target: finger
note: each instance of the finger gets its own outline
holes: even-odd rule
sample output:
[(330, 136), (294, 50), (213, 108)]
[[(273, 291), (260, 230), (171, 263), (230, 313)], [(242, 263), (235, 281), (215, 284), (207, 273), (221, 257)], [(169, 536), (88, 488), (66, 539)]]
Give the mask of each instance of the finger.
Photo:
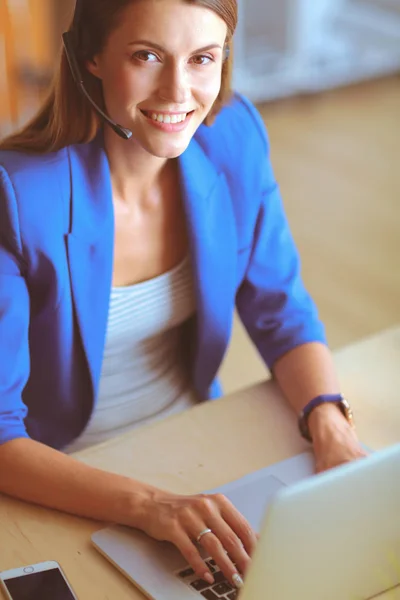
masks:
[(216, 500), (220, 508), (222, 518), (236, 535), (242, 543), (248, 555), (251, 557), (256, 549), (257, 543), (257, 537), (256, 533), (246, 519), (226, 497), (222, 495), (218, 495)]
[(242, 587), (243, 583), (243, 580), (236, 566), (235, 566), (227, 553), (218, 537), (214, 533), (210, 533), (202, 537), (201, 544), (204, 549), (214, 560), (229, 582), (236, 587)]
[(198, 577), (205, 580), (211, 584), (214, 583), (214, 578), (208, 566), (202, 558), (197, 548), (185, 531), (180, 531), (172, 541), (181, 553), (187, 562), (193, 569)]
[(228, 553), (229, 557), (242, 575), (245, 575), (251, 561), (250, 557), (240, 539), (227, 523), (219, 515), (218, 519), (210, 522), (209, 525), (215, 535), (221, 543), (224, 550)]

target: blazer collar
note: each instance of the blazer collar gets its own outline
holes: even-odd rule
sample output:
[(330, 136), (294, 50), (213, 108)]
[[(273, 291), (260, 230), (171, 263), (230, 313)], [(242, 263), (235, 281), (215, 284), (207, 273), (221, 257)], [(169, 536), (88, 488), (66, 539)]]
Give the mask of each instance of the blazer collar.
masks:
[[(112, 203), (112, 191), (110, 170), (107, 156), (104, 149), (102, 136), (100, 133), (93, 142), (83, 145), (70, 146), (69, 150), (71, 179), (71, 214), (70, 233), (75, 237), (91, 240), (102, 235), (107, 228), (114, 225), (114, 219)], [(193, 211), (200, 220), (204, 219), (209, 208), (213, 204), (215, 189), (225, 179), (223, 173), (216, 169), (201, 146), (194, 137), (186, 151), (179, 157), (180, 176), (186, 212), (188, 217), (193, 217)]]
[[(229, 190), (224, 175), (215, 168), (197, 141), (194, 139), (179, 160), (182, 187), (190, 241), (197, 303), (197, 334), (193, 368), (193, 383), (201, 397), (206, 397), (208, 390), (224, 352), (232, 323), (231, 305), (235, 286), (236, 229), (234, 221)], [(67, 241), (72, 288), (77, 319), (92, 381), (94, 399), (97, 394), (101, 371), (106, 334), (113, 265), (114, 233), (114, 218), (110, 170), (108, 160), (102, 144), (102, 139), (99, 135), (91, 144), (71, 146), (69, 152), (71, 179), (71, 226)]]

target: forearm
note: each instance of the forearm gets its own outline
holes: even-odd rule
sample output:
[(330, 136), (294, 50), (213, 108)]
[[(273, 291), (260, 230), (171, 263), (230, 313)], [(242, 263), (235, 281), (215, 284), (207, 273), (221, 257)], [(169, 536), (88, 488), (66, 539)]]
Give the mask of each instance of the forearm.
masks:
[(140, 522), (142, 508), (152, 488), (134, 480), (90, 467), (70, 457), (30, 439), (17, 439), (0, 447), (0, 492), (22, 500), (76, 515), (98, 520), (123, 524), (135, 527)]
[[(321, 343), (309, 343), (298, 347), (288, 353), (275, 363), (273, 371), (276, 380), (297, 415), (314, 398), (322, 394), (340, 394), (340, 387), (332, 356), (328, 348)], [(334, 405), (321, 405), (310, 414), (309, 425), (310, 431), (312, 435), (314, 430), (322, 431), (331, 426), (336, 426), (344, 420), (339, 410)]]
[(327, 347), (318, 343), (311, 343), (300, 346), (289, 352), (276, 362), (273, 370), (275, 378), (297, 415), (313, 398), (322, 394), (332, 394), (341, 393), (331, 353)]
[[(327, 348), (321, 344), (314, 343), (300, 346), (287, 354), (278, 361), (274, 368), (274, 374), (278, 383), (297, 415), (314, 398), (322, 394), (339, 394), (340, 390), (332, 356)], [(365, 450), (361, 447), (355, 430), (334, 404), (326, 403), (320, 405), (311, 412), (308, 421), (308, 426), (312, 441), (316, 462), (316, 471), (321, 472), (362, 457), (366, 455)]]
[(204, 561), (193, 541), (212, 520), (214, 544), (208, 547), (207, 556), (212, 556), (226, 577), (237, 587), (243, 583), (238, 570), (245, 571), (249, 564), (250, 557), (256, 546), (256, 537), (250, 525), (228, 500), (218, 495), (185, 496), (163, 491), (131, 479), (94, 469), (72, 458), (29, 439), (18, 439), (0, 446), (0, 492), (36, 504), (80, 516), (137, 528), (157, 540), (173, 543), (200, 578), (212, 577), (209, 567)]

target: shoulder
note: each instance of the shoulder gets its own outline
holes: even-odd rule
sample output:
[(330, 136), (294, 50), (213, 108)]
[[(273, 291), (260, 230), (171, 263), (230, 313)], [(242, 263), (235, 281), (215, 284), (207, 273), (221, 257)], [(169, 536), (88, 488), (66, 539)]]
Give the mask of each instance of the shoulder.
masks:
[(0, 150), (0, 208), (5, 203), (9, 206), (13, 204), (26, 207), (42, 206), (46, 198), (54, 198), (69, 181), (69, 171), (68, 148), (64, 148), (56, 152), (44, 154), (24, 153), (26, 152)]
[(215, 170), (223, 175), (228, 188), (232, 212), (235, 222), (238, 239), (238, 247), (243, 248), (252, 246), (259, 216), (262, 209), (266, 190), (274, 189), (275, 181), (269, 155), (269, 144), (267, 132), (261, 116), (253, 104), (246, 97), (236, 93), (230, 103), (219, 114), (213, 125), (209, 127), (202, 125), (196, 135), (196, 140), (209, 161)]
[(48, 177), (53, 177), (59, 166), (66, 163), (67, 159), (66, 149), (65, 148), (57, 152), (45, 154), (37, 154), (13, 151), (0, 150), (0, 180), (3, 186), (11, 185), (16, 188), (29, 190), (33, 191), (37, 186), (41, 187), (50, 183)]
[(66, 148), (58, 152), (47, 154), (36, 154), (12, 151), (0, 151), (0, 238), (9, 239), (21, 249), (23, 242), (36, 234), (38, 238), (43, 237), (47, 222), (64, 222), (67, 208), (66, 196), (69, 186), (69, 168)]
[(258, 156), (261, 160), (269, 154), (269, 144), (267, 132), (262, 118), (255, 106), (243, 95), (235, 92), (229, 104), (224, 107), (218, 115), (213, 125), (209, 127), (202, 125), (196, 134), (196, 139), (207, 155), (212, 159), (213, 163), (222, 167), (226, 164), (232, 167), (238, 164), (244, 167), (247, 160)]

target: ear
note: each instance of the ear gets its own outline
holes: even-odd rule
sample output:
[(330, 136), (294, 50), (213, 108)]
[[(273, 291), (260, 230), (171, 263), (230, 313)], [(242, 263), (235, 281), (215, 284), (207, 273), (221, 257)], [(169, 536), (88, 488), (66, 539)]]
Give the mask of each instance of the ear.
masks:
[(93, 75), (97, 78), (101, 80), (102, 78), (102, 71), (100, 66), (100, 62), (98, 56), (95, 56), (91, 59), (86, 61), (85, 64), (87, 70)]

